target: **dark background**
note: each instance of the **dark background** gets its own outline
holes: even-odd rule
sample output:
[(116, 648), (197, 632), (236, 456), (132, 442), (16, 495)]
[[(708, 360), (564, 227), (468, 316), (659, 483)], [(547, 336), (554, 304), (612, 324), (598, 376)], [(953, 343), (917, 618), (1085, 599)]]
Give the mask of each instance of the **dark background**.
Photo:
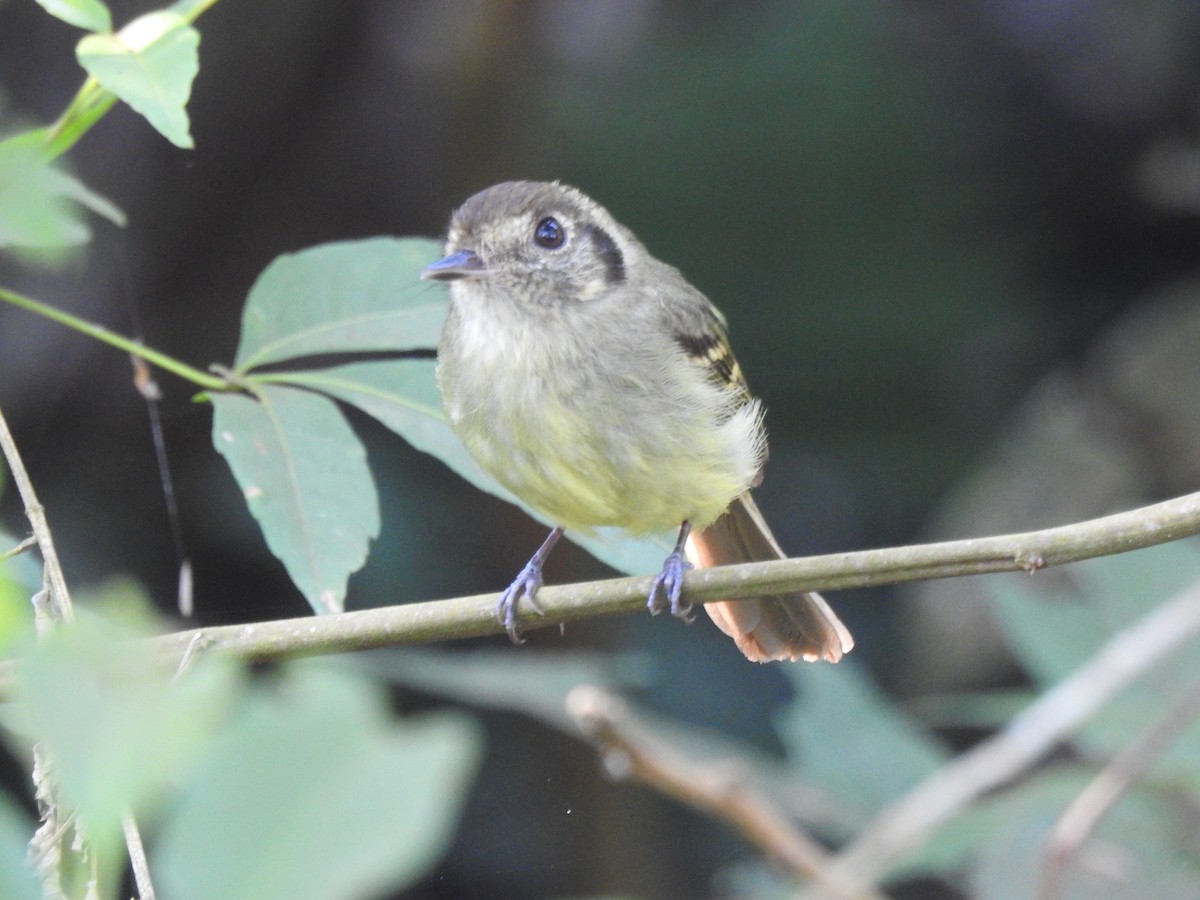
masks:
[[(751, 386), (767, 403), (772, 457), (758, 500), (793, 554), (882, 546), (919, 539), (944, 521), (952, 493), (984, 465), (1039, 382), (1088, 359), (1099, 336), (1195, 269), (1197, 189), (1188, 181), (1197, 127), (1200, 7), (1182, 3), (982, 2), (928, 3), (434, 2), (262, 0), (219, 4), (201, 19), (201, 68), (189, 107), (196, 150), (176, 150), (126, 107), (115, 108), (68, 157), (78, 176), (129, 214), (124, 230), (100, 222), (92, 245), (50, 272), (0, 260), (2, 282), (200, 366), (232, 359), (245, 292), (276, 254), (334, 240), (381, 234), (439, 235), (453, 207), (480, 188), (507, 178), (559, 179), (587, 191), (722, 307)], [(530, 896), (624, 890), (647, 896), (697, 896), (744, 847), (630, 788), (596, 789), (592, 755), (525, 722), (495, 721), (489, 768), (453, 855), (421, 896)], [(70, 580), (78, 585), (129, 572), (170, 611), (177, 565), (142, 403), (123, 355), (20, 311), (0, 308), (0, 400), (46, 505)], [(541, 540), (543, 529), (361, 420), (383, 497), (385, 530), (350, 592), (353, 607), (493, 590), (507, 582)], [(269, 554), (208, 434), (210, 411), (167, 375), (162, 409), (201, 623), (301, 615), (308, 609)], [(663, 674), (642, 700), (684, 719), (733, 730), (772, 746), (768, 713), (785, 695), (774, 669), (748, 667), (706, 622), (689, 629), (640, 618), (575, 627), (566, 646), (649, 647)], [(83, 79), (72, 54), (78, 34), (26, 0), (0, 1), (0, 126), (9, 131), (53, 120)], [(832, 598), (860, 640), (855, 656), (895, 691), (925, 682), (906, 605), (882, 590)], [(577, 817), (579, 833), (539, 834), (540, 809), (579, 805), (581, 796), (596, 802)], [(602, 576), (602, 566), (572, 547), (554, 557), (549, 581)], [(605, 809), (622, 809), (644, 827), (594, 853)], [(18, 503), (3, 497), (1, 525), (23, 531)], [(1065, 522), (1048, 509), (1041, 521), (1001, 521), (997, 530)], [(1136, 492), (1151, 500), (1178, 487), (1163, 478)], [(112, 2), (118, 24), (152, 5)], [(546, 633), (530, 644), (561, 648), (565, 639)], [(497, 836), (496, 818), (522, 825)], [(986, 677), (1010, 677), (1002, 661)]]

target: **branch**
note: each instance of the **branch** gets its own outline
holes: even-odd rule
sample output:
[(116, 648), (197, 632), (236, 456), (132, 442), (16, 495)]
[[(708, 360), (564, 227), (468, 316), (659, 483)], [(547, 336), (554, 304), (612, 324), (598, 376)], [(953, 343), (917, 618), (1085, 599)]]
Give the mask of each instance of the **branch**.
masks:
[(696, 762), (653, 733), (618, 697), (595, 686), (578, 686), (566, 697), (566, 709), (585, 735), (598, 749), (606, 769), (612, 778), (633, 779), (735, 828), (744, 838), (787, 869), (794, 877), (812, 879), (833, 897), (884, 900), (884, 895), (872, 890), (855, 889), (841, 884), (828, 872), (829, 853), (782, 812), (751, 779), (744, 763), (735, 759), (716, 764)]
[[(73, 621), (74, 615), (69, 593), (46, 518), (44, 508), (38, 498), (5, 418), (0, 411), (0, 451), (7, 462), (14, 481), (24, 504), (25, 512), (43, 561), (45, 583), (48, 590), (51, 615), (58, 621)], [(40, 612), (40, 605), (35, 602), (35, 607)]]
[(1200, 684), (1193, 684), (1149, 730), (1142, 734), (1099, 772), (1096, 776), (1072, 801), (1057, 821), (1047, 838), (1042, 853), (1042, 869), (1038, 896), (1044, 900), (1057, 900), (1063, 893), (1065, 875), (1076, 853), (1118, 801), (1161, 757), (1171, 744), (1195, 723), (1200, 714)]
[[(1137, 549), (1200, 533), (1200, 492), (1142, 508), (1072, 525), (1012, 535), (736, 565), (689, 572), (685, 577), (684, 598), (693, 603), (781, 594), (801, 590), (832, 590), (1007, 571), (1029, 571)], [(377, 608), (338, 614), (180, 631), (152, 639), (167, 663), (177, 664), (193, 641), (201, 640), (207, 649), (228, 652), (249, 661), (266, 661), (498, 634), (505, 632), (495, 615), (498, 592), (482, 595)], [(635, 577), (540, 588), (537, 601), (545, 614), (540, 616), (525, 606), (518, 618), (522, 632), (600, 616), (644, 611), (651, 577)], [(13, 663), (0, 663), (0, 697), (11, 691)]]
[(964, 811), (975, 799), (1020, 775), (1071, 734), (1113, 696), (1200, 631), (1200, 584), (1195, 584), (1110, 639), (1087, 662), (1012, 719), (1004, 729), (947, 764), (879, 814), (838, 856), (829, 868), (840, 883), (863, 888), (875, 883), (897, 862), (924, 843), (936, 829)]

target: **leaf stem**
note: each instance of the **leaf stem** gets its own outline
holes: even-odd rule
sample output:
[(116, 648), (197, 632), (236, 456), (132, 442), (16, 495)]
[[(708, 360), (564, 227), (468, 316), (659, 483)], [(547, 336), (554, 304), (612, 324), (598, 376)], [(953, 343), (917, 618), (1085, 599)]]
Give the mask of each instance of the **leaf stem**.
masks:
[(195, 368), (155, 350), (151, 349), (136, 341), (10, 290), (0, 288), (0, 299), (11, 304), (64, 325), (109, 345), (143, 359), (155, 366), (193, 383), (206, 390), (221, 391), (231, 390), (231, 385), (227, 380)]

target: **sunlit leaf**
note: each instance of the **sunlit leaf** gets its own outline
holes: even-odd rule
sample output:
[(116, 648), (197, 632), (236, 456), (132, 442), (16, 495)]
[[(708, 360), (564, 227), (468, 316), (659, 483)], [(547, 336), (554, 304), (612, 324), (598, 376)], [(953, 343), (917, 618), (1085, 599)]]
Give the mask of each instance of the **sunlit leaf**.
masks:
[(262, 273), (251, 290), (243, 314), (242, 331), (235, 363), (241, 372), (263, 364), (312, 355), (377, 351), (394, 352), (435, 348), (447, 305), (445, 287), (418, 280), (421, 270), (440, 253), (440, 243), (426, 239), (375, 238), (366, 240), (328, 244), (277, 257)]
[(258, 388), (259, 399), (229, 394), (214, 394), (213, 444), (228, 462), (272, 552), (283, 562), (290, 576), (317, 612), (326, 613), (342, 611), (348, 577), (365, 562), (369, 542), (379, 535), (380, 521), (377, 497), (363, 447), (332, 399), (290, 387), (267, 385)]
[(94, 32), (107, 32), (112, 30), (111, 13), (105, 4), (99, 0), (37, 0), (38, 4), (53, 16), (71, 25)]
[(183, 790), (179, 809), (168, 819), (153, 854), (152, 869), (164, 895), (181, 900), (258, 900), (265, 897), (301, 897), (312, 900), (378, 896), (412, 883), (434, 863), (447, 846), (482, 751), (482, 734), (473, 721), (456, 714), (436, 714), (390, 722), (385, 696), (366, 681), (312, 668), (291, 674), (273, 694), (261, 693)]
[(84, 37), (77, 46), (77, 58), (86, 71), (102, 85), (147, 119), (161, 134), (177, 146), (187, 149), (193, 147), (186, 108), (193, 81), (199, 69), (198, 47), (200, 34), (179, 15), (170, 11), (160, 10), (139, 17), (115, 34), (97, 34)]

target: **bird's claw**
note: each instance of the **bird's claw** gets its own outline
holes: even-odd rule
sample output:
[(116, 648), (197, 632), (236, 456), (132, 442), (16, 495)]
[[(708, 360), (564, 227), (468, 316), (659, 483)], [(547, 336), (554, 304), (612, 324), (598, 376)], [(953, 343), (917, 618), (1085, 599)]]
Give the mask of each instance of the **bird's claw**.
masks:
[(668, 609), (673, 616), (690, 623), (694, 617), (692, 613), (693, 605), (682, 601), (681, 596), (684, 574), (694, 566), (685, 560), (681, 552), (676, 551), (665, 559), (662, 570), (653, 581), (648, 597), (647, 606), (652, 615)]
[(544, 615), (544, 611), (536, 602), (536, 594), (543, 582), (541, 567), (532, 561), (522, 569), (517, 577), (501, 596), (495, 611), (496, 618), (505, 629), (511, 641), (515, 644), (521, 644), (525, 641), (520, 635), (517, 613), (518, 602), (523, 598), (530, 609), (539, 615)]

